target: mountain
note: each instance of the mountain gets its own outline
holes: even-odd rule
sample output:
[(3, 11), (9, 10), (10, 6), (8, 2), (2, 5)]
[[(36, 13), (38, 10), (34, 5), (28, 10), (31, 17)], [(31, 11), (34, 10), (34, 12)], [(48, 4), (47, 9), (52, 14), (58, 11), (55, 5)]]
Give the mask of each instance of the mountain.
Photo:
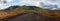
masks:
[(0, 11), (8, 11), (13, 10), (21, 6), (16, 6), (18, 5), (14, 6), (10, 6), (10, 7), (3, 10)]
[[(35, 9), (37, 10), (37, 9), (41, 9), (42, 8), (36, 7), (36, 6), (18, 6), (17, 4), (16, 6), (10, 6), (9, 8), (6, 8), (7, 9), (1, 10), (1, 11), (11, 11), (11, 10), (16, 10), (16, 8), (19, 8), (17, 10), (19, 9), (19, 10), (22, 9), (22, 10), (35, 10)], [(36, 8), (38, 8), (36, 9)]]
[[(5, 19), (6, 20), (8, 18), (8, 20), (11, 19), (11, 17), (14, 17), (14, 16), (19, 16), (19, 18), (18, 17), (16, 17), (16, 19), (15, 18), (12, 18), (13, 21), (17, 19), (18, 20), (20, 18), (21, 15), (21, 18), (23, 17), (25, 19), (24, 17), (26, 17), (27, 16), (27, 19), (28, 19), (28, 17), (35, 17), (36, 16), (37, 19), (37, 16), (39, 16), (40, 14), (41, 18), (44, 18), (46, 20), (45, 17), (48, 17), (49, 21), (51, 21), (54, 20), (55, 21), (56, 20), (56, 21), (60, 19), (59, 17), (60, 17), (59, 15), (60, 15), (60, 12), (59, 11), (47, 11), (47, 10), (35, 6), (11, 6), (9, 8), (6, 9), (4, 11), (0, 12), (0, 19)], [(7, 11), (6, 13), (5, 11)], [(39, 15), (36, 14), (39, 14)], [(29, 15), (29, 16), (26, 15)], [(35, 16), (32, 15), (35, 15)], [(35, 19), (35, 18), (32, 18)], [(33, 13), (33, 12), (35, 12)], [(15, 19), (13, 20), (13, 19)], [(22, 15), (23, 14), (23, 15)], [(25, 15), (24, 14), (25, 14)], [(37, 15), (37, 16), (36, 15)], [(42, 16), (41, 15), (42, 15)], [(18, 19), (17, 18), (18, 18)], [(39, 18), (38, 18), (39, 19)], [(58, 19), (57, 18), (58, 18)]]
[[(41, 11), (42, 12), (47, 11), (45, 10), (35, 6), (10, 6), (10, 7), (4, 10), (1, 10), (0, 13), (1, 15), (0, 16), (1, 18), (0, 19), (3, 19), (7, 17), (7, 16), (10, 17), (21, 14), (22, 13), (34, 12), (38, 12), (37, 13)], [(3, 18), (3, 16), (4, 16), (4, 17)]]
[(11, 6), (8, 8), (4, 10), (12, 10), (17, 8), (21, 6)]

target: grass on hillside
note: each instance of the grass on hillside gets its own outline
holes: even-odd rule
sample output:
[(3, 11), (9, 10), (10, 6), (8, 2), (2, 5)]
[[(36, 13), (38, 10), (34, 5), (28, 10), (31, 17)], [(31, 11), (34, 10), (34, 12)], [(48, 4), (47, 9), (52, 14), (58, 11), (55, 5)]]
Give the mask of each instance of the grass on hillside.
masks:
[[(58, 11), (50, 11), (40, 8), (34, 8), (36, 7), (32, 8), (25, 6), (21, 6), (23, 7), (20, 7), (10, 11), (11, 12), (1, 12), (0, 15), (0, 19), (9, 18), (7, 17), (15, 16), (22, 13), (34, 12), (37, 12), (44, 15), (44, 16), (52, 17), (57, 18), (55, 17), (60, 17), (60, 12)], [(52, 12), (52, 13), (51, 14), (51, 12)], [(53, 16), (51, 16), (51, 15), (52, 15)]]

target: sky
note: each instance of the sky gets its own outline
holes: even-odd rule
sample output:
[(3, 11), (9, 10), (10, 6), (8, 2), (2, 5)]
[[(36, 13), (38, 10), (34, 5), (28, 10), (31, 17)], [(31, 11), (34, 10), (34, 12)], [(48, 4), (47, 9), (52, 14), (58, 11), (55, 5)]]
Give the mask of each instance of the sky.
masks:
[(36, 6), (41, 7), (43, 6), (39, 3), (42, 2), (46, 5), (50, 5), (48, 4), (52, 5), (56, 5), (54, 4), (58, 5), (58, 8), (60, 8), (60, 2), (59, 4), (60, 0), (5, 0), (8, 2), (6, 3), (0, 3), (0, 9), (4, 9), (10, 7), (8, 6), (18, 5), (22, 6), (23, 5), (32, 6)]
[(39, 0), (5, 0), (8, 2), (6, 3), (0, 3), (0, 9), (4, 9), (10, 7), (8, 6), (18, 5), (22, 6), (23, 5), (32, 6), (36, 5), (37, 7), (39, 5), (38, 1), (39, 3)]

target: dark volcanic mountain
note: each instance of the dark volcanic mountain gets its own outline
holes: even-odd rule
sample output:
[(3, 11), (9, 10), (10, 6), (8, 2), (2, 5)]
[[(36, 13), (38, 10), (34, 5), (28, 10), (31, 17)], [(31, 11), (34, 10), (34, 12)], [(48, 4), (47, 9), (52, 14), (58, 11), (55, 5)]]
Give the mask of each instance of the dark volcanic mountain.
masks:
[(10, 7), (3, 10), (0, 10), (1, 11), (8, 11), (13, 10), (21, 6), (10, 6)]
[(4, 10), (13, 10), (21, 6), (11, 6), (8, 8)]
[(1, 10), (4, 11), (8, 11), (15, 10), (16, 8), (20, 8), (18, 9), (22, 8), (23, 9), (34, 10), (35, 8), (39, 8), (40, 9), (39, 7), (33, 6), (9, 6), (11, 7), (4, 9), (6, 10)]

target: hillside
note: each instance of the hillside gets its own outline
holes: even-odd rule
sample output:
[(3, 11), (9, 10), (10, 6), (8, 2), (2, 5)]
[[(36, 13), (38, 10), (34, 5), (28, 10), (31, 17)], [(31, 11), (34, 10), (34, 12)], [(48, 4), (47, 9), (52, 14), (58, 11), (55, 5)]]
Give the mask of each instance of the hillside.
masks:
[[(49, 18), (54, 18), (56, 21), (60, 19), (59, 16), (60, 18), (60, 14), (59, 10), (54, 11), (50, 10), (46, 10), (35, 6), (16, 6), (18, 7), (14, 6), (16, 7), (13, 6), (8, 8), (4, 10), (1, 10), (0, 13), (0, 19), (4, 19), (12, 17), (23, 14), (25, 14), (29, 12), (34, 12), (39, 14), (40, 15), (41, 14), (45, 16), (46, 17), (47, 16)], [(10, 8), (11, 8), (11, 9), (10, 10)]]

